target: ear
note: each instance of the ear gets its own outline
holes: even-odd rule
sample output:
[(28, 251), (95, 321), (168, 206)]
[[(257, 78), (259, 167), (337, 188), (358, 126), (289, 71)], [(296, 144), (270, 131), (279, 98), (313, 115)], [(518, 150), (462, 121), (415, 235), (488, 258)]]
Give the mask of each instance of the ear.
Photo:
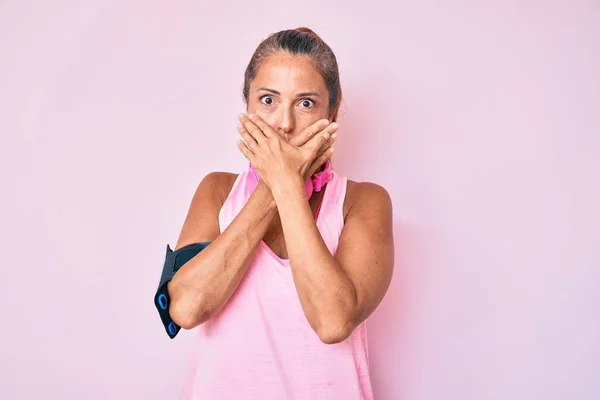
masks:
[(337, 122), (339, 114), (339, 111), (341, 107), (341, 101), (336, 105), (334, 109), (330, 110), (330, 122)]
[(336, 111), (331, 112), (328, 118), (330, 123), (335, 122), (337, 122), (338, 114), (338, 110), (334, 110)]

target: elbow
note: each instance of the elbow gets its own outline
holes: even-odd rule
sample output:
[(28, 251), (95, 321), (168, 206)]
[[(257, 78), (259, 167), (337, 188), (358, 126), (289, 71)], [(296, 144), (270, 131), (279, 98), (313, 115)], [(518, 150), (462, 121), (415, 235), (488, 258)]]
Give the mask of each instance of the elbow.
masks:
[(348, 338), (351, 334), (355, 325), (348, 319), (343, 319), (336, 321), (331, 321), (323, 322), (315, 331), (321, 341), (325, 344), (334, 344), (342, 342)]
[(335, 310), (328, 313), (322, 312), (318, 318), (317, 323), (311, 325), (321, 341), (326, 344), (334, 344), (342, 342), (348, 338), (352, 333), (354, 329), (361, 321), (361, 311), (363, 308), (355, 300), (351, 303), (347, 303)]
[(351, 330), (343, 327), (339, 327), (331, 326), (333, 327), (321, 328), (316, 332), (320, 340), (325, 344), (336, 344), (341, 342), (347, 339), (351, 335)]
[(169, 314), (174, 323), (183, 329), (190, 330), (205, 322), (210, 319), (211, 315), (206, 306), (206, 301), (196, 296), (192, 299), (190, 298), (180, 291), (172, 290), (174, 288), (168, 287), (170, 294)]
[(196, 325), (193, 317), (191, 316), (193, 315), (188, 309), (188, 307), (184, 307), (181, 303), (181, 301), (173, 301), (172, 299), (169, 309), (169, 314), (173, 322), (183, 329), (188, 330), (193, 329)]
[(179, 308), (172, 305), (169, 310), (169, 313), (174, 323), (180, 327), (185, 330), (190, 330), (197, 326), (195, 319), (191, 317), (189, 313), (185, 313)]
[(169, 309), (169, 313), (173, 321), (184, 330), (190, 330), (200, 325), (210, 319), (210, 313), (204, 311), (204, 309), (200, 307), (191, 307), (180, 302), (172, 302)]

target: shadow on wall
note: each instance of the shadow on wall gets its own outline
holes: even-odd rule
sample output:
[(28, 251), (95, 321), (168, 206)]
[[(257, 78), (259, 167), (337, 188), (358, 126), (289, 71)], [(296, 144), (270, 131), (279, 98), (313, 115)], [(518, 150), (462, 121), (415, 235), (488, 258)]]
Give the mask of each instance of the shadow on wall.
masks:
[(376, 160), (377, 146), (373, 138), (374, 135), (373, 128), (369, 126), (369, 122), (376, 119), (374, 107), (359, 96), (354, 97), (345, 98), (340, 108), (339, 118), (340, 128), (339, 137), (335, 145), (336, 151), (334, 158), (335, 165), (341, 170), (342, 174), (353, 180), (366, 180), (363, 170), (363, 166), (373, 165)]
[[(418, 316), (417, 291), (420, 286), (418, 280), (423, 262), (420, 257), (425, 240), (423, 233), (406, 223), (395, 218), (394, 223), (395, 255), (395, 263), (394, 272), (390, 286), (383, 300), (377, 309), (368, 320), (369, 352), (371, 377), (376, 399), (389, 399), (416, 398), (408, 394), (411, 384), (416, 378), (416, 357), (414, 353), (416, 346), (415, 328)], [(398, 387), (402, 388), (402, 393), (397, 393)]]
[[(419, 304), (419, 283), (427, 261), (422, 258), (426, 255), (426, 233), (410, 222), (401, 219), (400, 199), (392, 199), (394, 203), (395, 266), (391, 284), (381, 304), (368, 320), (370, 370), (375, 399), (394, 400), (417, 398), (409, 393), (418, 373), (415, 354), (416, 332)], [(386, 186), (389, 192), (403, 184), (397, 180), (407, 177), (398, 170), (406, 166), (401, 160), (386, 159), (378, 154), (397, 154), (390, 147), (401, 150), (404, 141), (409, 139), (409, 133), (412, 128), (402, 114), (411, 108), (398, 99), (399, 104), (381, 108), (377, 102), (387, 90), (384, 84), (385, 78), (380, 76), (377, 82), (370, 80), (368, 86), (355, 90), (345, 99), (340, 112), (340, 136), (336, 145), (335, 167), (344, 175), (353, 180), (374, 182)], [(382, 172), (386, 176), (377, 176)], [(403, 391), (398, 393), (398, 387)]]
[(397, 183), (395, 179), (399, 169), (407, 165), (400, 156), (407, 147), (407, 141), (416, 127), (410, 125), (411, 118), (415, 116), (414, 108), (407, 99), (399, 95), (394, 97), (394, 101), (383, 102), (390, 94), (390, 85), (394, 84), (394, 77), (389, 77), (382, 73), (377, 79), (369, 78), (368, 83), (359, 85), (352, 83), (353, 90), (346, 92), (340, 109), (339, 120), (340, 126), (339, 137), (335, 145), (336, 151), (334, 158), (336, 167), (344, 175), (354, 180), (361, 181), (371, 181), (384, 186), (389, 190)]

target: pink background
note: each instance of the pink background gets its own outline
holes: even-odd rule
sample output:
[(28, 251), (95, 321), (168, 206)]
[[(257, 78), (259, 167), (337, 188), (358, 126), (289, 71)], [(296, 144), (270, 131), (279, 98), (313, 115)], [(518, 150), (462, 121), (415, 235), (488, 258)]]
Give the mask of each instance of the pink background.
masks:
[(272, 31), (305, 25), (312, 28), (331, 44), (338, 57), (345, 96), (335, 163), (337, 170), (353, 179), (377, 181), (389, 190), (394, 201), (397, 262), (391, 290), (370, 321), (372, 376), (377, 399), (427, 400), (600, 399), (600, 80), (600, 6), (594, 1), (329, 2), (304, 0), (299, 2), (5, 1), (0, 2), (0, 144), (2, 276), (0, 347), (1, 399), (176, 399), (193, 344), (193, 333), (184, 332), (173, 342), (166, 337), (152, 302), (167, 242), (174, 245), (197, 182), (211, 170), (240, 171), (246, 163), (236, 148), (236, 114), (243, 110), (241, 95), (243, 71), (257, 43)]

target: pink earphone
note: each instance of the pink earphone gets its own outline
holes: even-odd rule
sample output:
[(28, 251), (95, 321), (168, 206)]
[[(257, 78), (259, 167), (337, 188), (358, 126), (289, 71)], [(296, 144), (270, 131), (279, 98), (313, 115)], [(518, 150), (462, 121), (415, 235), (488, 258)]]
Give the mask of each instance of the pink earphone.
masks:
[[(311, 197), (313, 192), (320, 192), (326, 184), (332, 180), (333, 176), (331, 165), (329, 160), (324, 163), (324, 168), (322, 171), (315, 174), (309, 179), (305, 183), (305, 192), (308, 200)], [(256, 184), (258, 184), (259, 176), (256, 170), (255, 170), (250, 163), (249, 169), (255, 178)]]

